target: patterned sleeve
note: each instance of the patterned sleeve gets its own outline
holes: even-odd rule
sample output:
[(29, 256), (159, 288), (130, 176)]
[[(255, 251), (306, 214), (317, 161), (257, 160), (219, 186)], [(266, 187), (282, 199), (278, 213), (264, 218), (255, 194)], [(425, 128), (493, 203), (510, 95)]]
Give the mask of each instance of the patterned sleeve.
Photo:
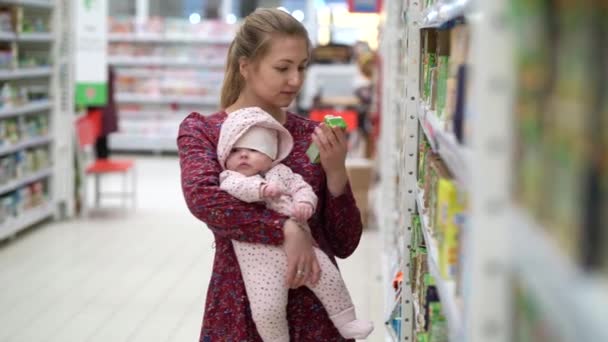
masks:
[(194, 216), (206, 223), (211, 230), (217, 235), (231, 239), (246, 242), (279, 245), (283, 243), (284, 237), (282, 228), (287, 217), (271, 210), (265, 208), (264, 203), (256, 204), (243, 202), (220, 189), (219, 184), (219, 176), (222, 170), (217, 159), (216, 150), (213, 143), (206, 133), (212, 128), (206, 122), (205, 118), (193, 112), (180, 125), (177, 141), (180, 161), (182, 187), (187, 206)]
[(263, 201), (261, 197), (260, 188), (266, 182), (260, 175), (256, 175), (248, 177), (234, 171), (225, 170), (220, 175), (220, 189), (226, 192), (240, 200), (249, 203), (253, 203)]
[(328, 241), (333, 251), (337, 257), (346, 258), (354, 252), (359, 243), (362, 233), (362, 222), (359, 210), (357, 206), (349, 183), (347, 183), (344, 193), (339, 196), (335, 197), (325, 188), (325, 205), (323, 214), (325, 219), (325, 230), (328, 237)]

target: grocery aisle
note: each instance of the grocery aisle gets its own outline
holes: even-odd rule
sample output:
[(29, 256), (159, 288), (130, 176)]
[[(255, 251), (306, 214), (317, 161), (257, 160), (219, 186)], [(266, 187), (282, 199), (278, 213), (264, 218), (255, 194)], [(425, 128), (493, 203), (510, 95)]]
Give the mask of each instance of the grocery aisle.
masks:
[[(179, 186), (179, 167), (177, 157), (138, 157), (138, 209), (134, 212), (125, 212), (118, 209), (105, 210), (92, 215), (91, 219), (52, 223), (27, 232), (16, 239), (0, 246), (0, 306), (4, 309), (0, 321), (0, 341), (22, 342), (39, 341), (113, 341), (197, 341), (206, 287), (210, 274), (213, 255), (212, 236), (187, 210)], [(361, 316), (374, 319), (377, 328), (367, 341), (384, 341), (383, 308), (380, 256), (380, 236), (377, 231), (367, 229), (357, 252), (349, 259), (340, 263), (344, 276)], [(105, 186), (121, 185), (119, 179), (109, 179)]]

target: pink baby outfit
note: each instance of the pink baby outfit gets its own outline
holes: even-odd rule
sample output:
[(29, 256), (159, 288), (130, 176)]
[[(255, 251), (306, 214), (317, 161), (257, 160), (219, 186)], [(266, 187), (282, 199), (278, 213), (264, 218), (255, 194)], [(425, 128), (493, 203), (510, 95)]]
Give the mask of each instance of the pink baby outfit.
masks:
[[(251, 107), (232, 112), (222, 125), (217, 150), (219, 163), (224, 170), (220, 175), (220, 188), (235, 197), (246, 202), (265, 202), (267, 207), (284, 215), (292, 215), (293, 204), (299, 202), (309, 202), (316, 210), (317, 198), (311, 186), (303, 180), (301, 176), (279, 162), (289, 155), (293, 145), (293, 139), (287, 130), (269, 114), (256, 107)], [(250, 305), (252, 316), (259, 334), (264, 341), (289, 341), (289, 332), (286, 314), (288, 291), (284, 279), (287, 269), (286, 256), (282, 247), (231, 240), (238, 260)], [(334, 324), (345, 338), (366, 338), (373, 329), (371, 322), (357, 320), (352, 300), (337, 268), (325, 253), (315, 247), (314, 250), (322, 272), (319, 283), (315, 287), (308, 286), (319, 299), (324, 306)], [(258, 126), (274, 129), (278, 132), (278, 142), (277, 157), (273, 163), (273, 167), (263, 176), (259, 174), (247, 177), (235, 171), (226, 170), (226, 161), (235, 144), (250, 128)], [(284, 195), (275, 200), (261, 198), (261, 185), (272, 182), (280, 187)]]

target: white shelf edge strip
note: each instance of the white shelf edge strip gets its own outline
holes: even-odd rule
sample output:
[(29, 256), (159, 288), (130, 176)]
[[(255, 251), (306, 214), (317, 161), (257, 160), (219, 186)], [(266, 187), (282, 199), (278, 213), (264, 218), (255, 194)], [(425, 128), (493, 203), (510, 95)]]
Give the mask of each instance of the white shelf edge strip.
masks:
[(52, 72), (51, 67), (39, 67), (35, 68), (27, 68), (12, 70), (0, 70), (0, 80), (4, 80), (22, 78), (40, 77), (45, 76), (50, 76)]
[(122, 57), (114, 58), (108, 58), (108, 63), (119, 66), (123, 65), (128, 66), (145, 66), (149, 65), (168, 66), (200, 67), (217, 68), (223, 68), (226, 64), (223, 62), (195, 62), (164, 58), (120, 58)]
[(10, 218), (4, 223), (0, 225), (0, 240), (11, 236), (16, 233), (53, 215), (53, 209), (51, 204), (45, 204), (39, 207), (31, 209), (26, 211), (21, 215), (15, 218)]
[(441, 300), (443, 311), (446, 316), (450, 330), (450, 336), (453, 338), (461, 337), (464, 329), (461, 311), (457, 306), (455, 293), (456, 285), (454, 281), (444, 279), (441, 275), (439, 267), (438, 247), (436, 241), (431, 235), (428, 215), (420, 212), (423, 208), (423, 191), (418, 188), (416, 198), (419, 210), (419, 214), (422, 220), (422, 229), (427, 248), (428, 262), (429, 270), (435, 281)]
[(173, 103), (184, 103), (191, 104), (208, 105), (212, 105), (217, 104), (217, 98), (213, 97), (183, 96), (166, 96), (140, 95), (125, 93), (120, 93), (115, 96), (117, 102), (128, 103), (164, 103), (168, 104)]
[(198, 36), (162, 34), (119, 34), (111, 33), (107, 36), (110, 42), (162, 42), (171, 43), (178, 42), (212, 44), (229, 44), (232, 40), (232, 38), (218, 38), (214, 39), (206, 38), (202, 38)]
[(419, 101), (418, 119), (429, 142), (433, 151), (440, 155), (459, 185), (465, 189), (469, 189), (471, 173), (470, 166), (472, 158), (472, 152), (470, 148), (464, 146), (457, 142), (455, 135), (444, 131), (441, 127), (440, 121), (434, 112), (427, 109), (425, 103)]
[(12, 32), (0, 32), (0, 41), (11, 41), (16, 40), (16, 34)]
[(21, 33), (17, 34), (17, 40), (26, 42), (33, 41), (51, 41), (53, 37), (51, 33), (49, 32), (34, 32), (30, 33)]
[(21, 187), (52, 175), (52, 168), (47, 168), (43, 170), (35, 172), (20, 179), (15, 180), (8, 183), (0, 186), (0, 195), (3, 195), (7, 193), (15, 190)]
[(466, 0), (459, 0), (453, 1), (439, 1), (426, 9), (425, 10), (422, 15), (423, 20), (422, 23), (422, 27), (439, 27), (451, 20), (458, 18), (466, 13), (470, 1)]
[(529, 215), (519, 208), (513, 208), (511, 214), (514, 240), (513, 245), (517, 248), (514, 252), (515, 267), (523, 276), (524, 281), (532, 291), (534, 298), (538, 300), (544, 314), (548, 314), (552, 326), (564, 335), (564, 340), (599, 341), (608, 341), (608, 325), (604, 322), (608, 314), (608, 282), (588, 275), (569, 258), (561, 252), (556, 243)]
[(50, 143), (53, 139), (49, 136), (41, 137), (32, 138), (22, 142), (12, 145), (4, 147), (0, 147), (0, 156), (16, 152), (27, 148), (36, 146)]
[(42, 0), (38, 1), (34, 0), (10, 0), (6, 1), (4, 0), (0, 0), (0, 5), (12, 5), (10, 4), (16, 5), (29, 6), (43, 8), (53, 8), (54, 4), (50, 1), (46, 1)]
[(51, 108), (52, 104), (50, 100), (41, 100), (37, 101), (33, 101), (25, 104), (25, 105), (17, 107), (1, 109), (0, 112), (0, 118), (10, 117), (15, 116), (26, 114), (39, 111), (47, 110)]

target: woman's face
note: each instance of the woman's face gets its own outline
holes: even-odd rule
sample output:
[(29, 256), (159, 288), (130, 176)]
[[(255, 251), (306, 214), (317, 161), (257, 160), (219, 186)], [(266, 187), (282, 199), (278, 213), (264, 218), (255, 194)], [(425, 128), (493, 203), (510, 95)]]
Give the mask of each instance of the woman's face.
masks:
[(303, 83), (308, 62), (308, 52), (306, 40), (302, 38), (283, 35), (277, 35), (272, 38), (271, 45), (266, 55), (251, 64), (246, 61), (241, 61), (241, 72), (246, 80), (245, 91), (248, 97), (262, 106), (281, 108), (289, 106), (300, 90)]

